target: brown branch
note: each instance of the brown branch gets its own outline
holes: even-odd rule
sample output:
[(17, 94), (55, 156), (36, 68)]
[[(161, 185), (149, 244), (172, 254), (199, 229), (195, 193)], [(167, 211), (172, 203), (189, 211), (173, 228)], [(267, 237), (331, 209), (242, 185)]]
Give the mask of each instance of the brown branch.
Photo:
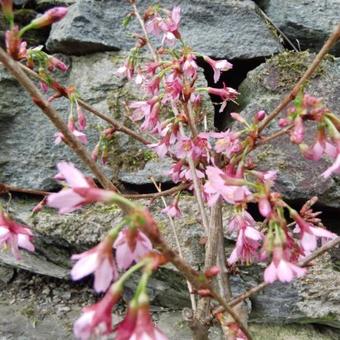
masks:
[(0, 60), (8, 71), (14, 76), (21, 85), (30, 95), (33, 101), (43, 112), (64, 136), (65, 140), (70, 147), (91, 170), (104, 188), (116, 191), (118, 191), (117, 189), (92, 159), (91, 156), (86, 149), (69, 130), (67, 126), (59, 116), (57, 112), (43, 96), (39, 90), (18, 65), (18, 63), (8, 56), (6, 52), (0, 47)]
[[(155, 193), (145, 194), (121, 194), (124, 198), (133, 199), (153, 199), (165, 196), (168, 196), (180, 191), (187, 189), (190, 185), (191, 184), (181, 184), (179, 185), (174, 187), (170, 189)], [(0, 183), (0, 194), (11, 192), (24, 193), (34, 195), (45, 196), (51, 194), (51, 192), (44, 191), (36, 189), (25, 188), (15, 187), (17, 186), (8, 185), (4, 183)]]
[(18, 187), (14, 186), (7, 185), (3, 183), (0, 183), (0, 195), (6, 193), (12, 192), (23, 193), (32, 195), (45, 196), (49, 194), (49, 192), (39, 190), (23, 188)]
[(154, 233), (146, 226), (143, 231), (148, 237), (152, 242), (154, 246), (160, 250), (163, 254), (179, 271), (197, 290), (204, 289), (209, 290), (212, 298), (213, 298), (223, 307), (223, 311), (228, 312), (244, 333), (248, 338), (248, 340), (251, 340), (252, 338), (247, 328), (243, 323), (238, 316), (234, 311), (223, 298), (217, 293), (209, 282), (205, 278), (200, 275), (184, 260), (174, 251), (170, 248), (162, 238)]
[[(299, 262), (299, 266), (304, 267), (308, 266), (311, 261), (333, 248), (337, 245), (340, 244), (340, 236), (338, 236), (338, 237), (319, 248), (311, 254), (303, 259), (303, 260)], [(229, 307), (232, 307), (238, 304), (268, 286), (269, 284), (265, 282), (263, 282), (256, 286), (241, 294), (237, 297), (232, 300), (229, 304)], [(208, 321), (211, 321), (214, 316), (219, 313), (223, 312), (225, 310), (221, 307), (217, 307), (213, 312), (213, 317)]]
[[(116, 130), (122, 132), (135, 139), (145, 145), (151, 144), (152, 142), (146, 139), (137, 133), (125, 126), (115, 119), (101, 112), (96, 109), (91, 105), (82, 99), (78, 99), (78, 104), (83, 108), (89, 112), (100, 118), (116, 128)], [(17, 64), (27, 73), (36, 79), (43, 80), (37, 73), (24, 65), (20, 63)], [(60, 92), (64, 97), (68, 99), (66, 88), (60, 86), (62, 91)]]
[(170, 189), (155, 193), (143, 194), (123, 194), (122, 196), (129, 199), (154, 199), (159, 197), (168, 196), (180, 191), (187, 189), (190, 185), (190, 184), (186, 183), (188, 184), (181, 184)]
[(265, 144), (272, 140), (281, 136), (287, 133), (292, 129), (294, 125), (290, 125), (285, 128), (278, 131), (268, 136), (264, 136), (260, 138), (260, 139), (256, 141), (256, 145), (254, 146), (257, 146)]
[(314, 59), (313, 61), (306, 71), (287, 96), (285, 97), (271, 113), (262, 123), (259, 128), (259, 133), (268, 126), (271, 121), (296, 97), (299, 91), (303, 85), (312, 75), (316, 70), (325, 56), (340, 38), (340, 25), (339, 23), (334, 31), (330, 36)]

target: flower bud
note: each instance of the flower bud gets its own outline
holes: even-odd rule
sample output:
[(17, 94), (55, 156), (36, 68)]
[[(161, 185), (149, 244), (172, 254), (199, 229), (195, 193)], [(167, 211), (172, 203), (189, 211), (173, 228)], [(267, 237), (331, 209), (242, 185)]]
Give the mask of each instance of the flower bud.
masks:
[(211, 297), (212, 295), (211, 296), (211, 291), (208, 289), (199, 289), (197, 292), (198, 295), (202, 297)]
[(266, 114), (264, 110), (260, 110), (262, 111), (258, 111), (255, 116), (255, 121), (258, 122), (262, 121), (266, 116)]
[(286, 118), (282, 118), (280, 119), (279, 120), (279, 127), (283, 128), (287, 126), (288, 126), (289, 122), (290, 121)]
[(220, 272), (220, 268), (218, 266), (214, 266), (212, 267), (211, 267), (207, 270), (206, 270), (204, 274), (206, 278), (212, 278), (219, 274)]
[(272, 210), (271, 205), (269, 201), (266, 197), (261, 197), (258, 203), (259, 209), (260, 212), (263, 217), (269, 217), (270, 215)]
[(41, 16), (35, 19), (28, 25), (26, 30), (29, 29), (38, 29), (43, 27), (48, 26), (62, 19), (67, 13), (68, 9), (65, 7), (56, 7), (47, 11)]

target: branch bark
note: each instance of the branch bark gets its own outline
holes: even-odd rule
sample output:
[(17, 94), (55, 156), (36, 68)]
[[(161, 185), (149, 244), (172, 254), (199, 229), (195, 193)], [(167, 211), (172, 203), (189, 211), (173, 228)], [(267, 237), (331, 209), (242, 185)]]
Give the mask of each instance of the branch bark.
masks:
[(92, 159), (91, 156), (86, 149), (74, 136), (68, 129), (67, 126), (59, 116), (57, 112), (43, 96), (39, 90), (35, 85), (21, 69), (18, 65), (18, 63), (8, 56), (6, 52), (0, 47), (0, 60), (8, 71), (10, 73), (15, 77), (20, 84), (30, 95), (33, 101), (43, 112), (63, 135), (67, 143), (73, 151), (77, 154), (84, 164), (88, 166), (94, 175), (99, 181), (104, 188), (116, 191), (118, 190)]
[[(152, 142), (147, 140), (139, 134), (125, 126), (115, 119), (101, 112), (96, 109), (91, 105), (82, 99), (78, 99), (78, 104), (87, 111), (91, 113), (105, 121), (116, 128), (116, 130), (124, 133), (140, 142), (145, 145), (151, 144)], [(43, 80), (36, 72), (21, 64), (22, 63), (17, 63), (21, 68), (23, 70), (28, 74), (37, 79)], [(61, 94), (67, 99), (67, 92), (65, 88), (61, 87), (62, 92)]]

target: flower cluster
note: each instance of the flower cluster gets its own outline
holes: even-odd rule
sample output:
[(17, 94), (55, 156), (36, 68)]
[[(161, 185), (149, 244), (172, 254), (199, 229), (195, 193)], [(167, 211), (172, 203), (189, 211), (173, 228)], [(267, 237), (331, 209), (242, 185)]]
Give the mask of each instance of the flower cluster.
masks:
[[(322, 100), (310, 95), (301, 92), (294, 102), (294, 105), (287, 111), (288, 117), (280, 120), (280, 124), (282, 127), (292, 123), (293, 127), (290, 137), (292, 142), (298, 145), (303, 155), (307, 159), (317, 161), (321, 159), (324, 155), (333, 160), (333, 164), (321, 174), (326, 179), (333, 174), (340, 174), (340, 120), (323, 104)], [(304, 141), (306, 125), (306, 121), (312, 121), (316, 123), (316, 135), (314, 144), (309, 146)]]
[(27, 250), (33, 253), (35, 249), (32, 243), (32, 239), (33, 235), (31, 230), (25, 226), (18, 223), (10, 219), (8, 215), (0, 209), (0, 246), (9, 248), (18, 261), (21, 257), (20, 256), (19, 248)]

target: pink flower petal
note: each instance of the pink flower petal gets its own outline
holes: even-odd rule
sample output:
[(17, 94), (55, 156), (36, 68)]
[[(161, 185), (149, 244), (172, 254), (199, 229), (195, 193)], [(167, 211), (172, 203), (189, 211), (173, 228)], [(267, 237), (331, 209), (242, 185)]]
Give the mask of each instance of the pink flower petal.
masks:
[(69, 186), (74, 187), (89, 187), (89, 185), (86, 179), (83, 174), (70, 163), (64, 162), (59, 162), (57, 166), (60, 174), (62, 174), (64, 177)]
[(95, 251), (93, 253), (80, 259), (73, 267), (71, 271), (71, 276), (73, 280), (78, 280), (92, 273), (96, 270), (98, 263), (98, 255)]
[(291, 268), (289, 263), (284, 260), (281, 260), (277, 268), (277, 273), (278, 279), (282, 282), (289, 282), (293, 280), (294, 276), (293, 271)]
[(95, 313), (95, 311), (89, 311), (84, 313), (83, 313), (81, 317), (77, 319), (77, 320), (74, 324), (73, 330), (76, 337), (77, 338), (84, 340), (90, 338), (92, 329), (90, 325), (92, 324), (93, 317)]
[(262, 234), (254, 228), (250, 227), (246, 227), (245, 231), (245, 235), (246, 237), (251, 239), (257, 241), (262, 239)]
[(310, 233), (306, 232), (304, 232), (301, 239), (301, 245), (305, 251), (306, 250), (308, 253), (316, 249), (317, 245), (317, 240), (316, 236)]
[(22, 234), (18, 234), (18, 246), (21, 248), (23, 248), (29, 251), (34, 252), (35, 249), (33, 244), (31, 243), (30, 238), (29, 236)]
[(127, 244), (128, 243), (123, 243), (123, 244), (116, 248), (116, 256), (117, 264), (119, 269), (125, 269), (129, 268), (129, 267), (134, 260), (134, 258)]
[(277, 280), (277, 269), (272, 261), (271, 264), (265, 269), (264, 274), (264, 281), (268, 283), (272, 283)]
[(61, 213), (67, 213), (76, 210), (77, 206), (81, 204), (84, 200), (81, 196), (76, 193), (71, 189), (66, 189), (56, 193), (50, 194), (47, 198), (47, 205), (54, 208), (59, 209), (60, 214)]
[(114, 276), (113, 273), (113, 268), (108, 258), (104, 258), (102, 262), (97, 268), (94, 274), (95, 275), (94, 288), (96, 292), (102, 292), (106, 291), (112, 281)]

